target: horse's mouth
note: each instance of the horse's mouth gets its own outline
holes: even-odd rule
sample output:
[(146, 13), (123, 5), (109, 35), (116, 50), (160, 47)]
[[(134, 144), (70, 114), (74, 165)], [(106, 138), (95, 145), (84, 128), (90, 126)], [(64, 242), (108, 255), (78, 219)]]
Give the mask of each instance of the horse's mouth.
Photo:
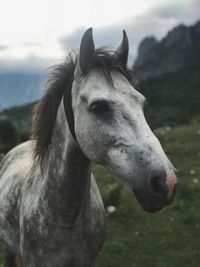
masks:
[(170, 205), (174, 199), (170, 200), (169, 199), (164, 201), (159, 199), (154, 199), (151, 201), (150, 199), (146, 199), (134, 189), (133, 190), (134, 194), (138, 202), (143, 209), (148, 212), (156, 212), (160, 210), (166, 206)]

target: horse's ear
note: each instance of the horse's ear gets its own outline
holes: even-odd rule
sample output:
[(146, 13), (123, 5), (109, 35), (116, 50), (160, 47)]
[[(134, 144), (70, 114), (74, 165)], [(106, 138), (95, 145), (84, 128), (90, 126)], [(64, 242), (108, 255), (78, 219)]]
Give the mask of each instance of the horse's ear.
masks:
[(89, 28), (84, 34), (82, 38), (80, 48), (79, 61), (80, 69), (82, 73), (87, 73), (89, 69), (93, 62), (95, 55), (95, 49), (92, 32), (92, 28)]
[(126, 32), (125, 31), (124, 29), (123, 31), (123, 39), (120, 45), (116, 50), (113, 55), (115, 57), (124, 65), (126, 66), (128, 61), (129, 47), (129, 43)]

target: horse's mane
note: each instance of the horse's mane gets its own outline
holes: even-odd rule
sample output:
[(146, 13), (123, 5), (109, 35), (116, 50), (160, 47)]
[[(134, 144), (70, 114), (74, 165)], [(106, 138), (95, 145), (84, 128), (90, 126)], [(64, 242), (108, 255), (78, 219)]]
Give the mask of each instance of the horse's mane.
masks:
[[(31, 138), (35, 140), (34, 155), (34, 159), (39, 161), (41, 163), (47, 150), (49, 145), (50, 145), (58, 108), (61, 100), (66, 90), (71, 90), (74, 77), (74, 73), (77, 62), (78, 55), (75, 52), (68, 55), (66, 61), (62, 64), (58, 65), (54, 67), (50, 77), (46, 84), (46, 89), (44, 95), (34, 107), (33, 110), (32, 133)], [(111, 71), (116, 71), (120, 73), (127, 78), (127, 79), (133, 86), (137, 86), (132, 73), (132, 72), (116, 58), (111, 55), (113, 54), (104, 48), (96, 49), (96, 55), (94, 59), (93, 63), (87, 71), (87, 73), (82, 73), (83, 76), (87, 76), (88, 73), (93, 69), (100, 69), (104, 74), (108, 82), (113, 86), (113, 79), (112, 81)]]

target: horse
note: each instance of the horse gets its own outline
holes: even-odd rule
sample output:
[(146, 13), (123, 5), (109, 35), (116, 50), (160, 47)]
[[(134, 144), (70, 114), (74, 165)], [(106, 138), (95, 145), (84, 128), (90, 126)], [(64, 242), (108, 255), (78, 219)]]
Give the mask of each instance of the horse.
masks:
[(113, 173), (115, 177), (132, 191), (142, 208), (149, 212), (155, 212), (172, 203), (175, 194), (177, 181), (174, 167), (164, 152), (159, 142), (146, 122), (143, 111), (145, 100), (144, 96), (136, 90), (137, 83), (127, 64), (129, 49), (127, 34), (123, 30), (123, 39), (116, 51), (111, 51), (105, 48), (95, 48), (91, 27), (82, 36), (79, 52), (69, 54), (63, 64), (55, 66), (43, 97), (36, 105), (33, 112), (33, 128), (30, 140), (15, 147), (5, 156), (0, 165), (0, 238), (4, 243), (6, 251), (5, 267), (16, 266), (14, 258), (18, 256), (26, 267), (94, 267), (96, 258), (105, 238), (106, 231), (104, 206), (96, 183), (91, 171), (92, 162), (103, 165)]

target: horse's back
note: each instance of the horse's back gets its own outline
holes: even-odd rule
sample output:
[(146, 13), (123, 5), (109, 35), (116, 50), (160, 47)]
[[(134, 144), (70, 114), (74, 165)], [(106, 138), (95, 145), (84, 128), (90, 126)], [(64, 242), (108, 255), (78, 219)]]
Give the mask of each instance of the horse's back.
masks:
[(9, 152), (3, 159), (0, 164), (0, 238), (13, 250), (18, 250), (19, 244), (19, 213), (20, 205), (21, 189), (24, 182), (30, 171), (33, 162), (32, 159), (32, 141), (29, 141), (16, 147)]

